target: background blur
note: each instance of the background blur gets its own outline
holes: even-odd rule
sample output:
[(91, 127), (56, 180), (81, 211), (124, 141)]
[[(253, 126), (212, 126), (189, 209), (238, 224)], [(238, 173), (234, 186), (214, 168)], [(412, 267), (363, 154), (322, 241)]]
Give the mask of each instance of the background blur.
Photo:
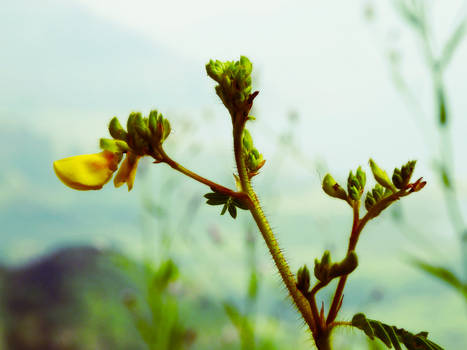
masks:
[[(254, 349), (310, 349), (305, 329), (291, 306), (263, 243), (248, 214), (242, 211), (236, 221), (219, 214), (220, 208), (204, 205), (203, 196), (209, 190), (162, 165), (142, 161), (132, 192), (107, 186), (99, 192), (78, 192), (65, 187), (53, 174), (52, 160), (79, 154), (98, 152), (98, 138), (107, 136), (107, 122), (115, 115), (123, 122), (131, 111), (146, 113), (157, 107), (170, 121), (174, 132), (166, 143), (167, 152), (186, 167), (230, 187), (234, 186), (230, 120), (203, 68), (210, 59), (233, 60), (245, 54), (254, 64), (254, 87), (259, 91), (250, 127), (256, 146), (268, 161), (254, 183), (294, 272), (304, 263), (310, 264), (328, 248), (336, 258), (344, 255), (351, 224), (351, 211), (341, 202), (327, 198), (320, 188), (321, 180), (328, 170), (343, 184), (349, 171), (373, 158), (390, 172), (412, 158), (418, 160), (415, 176), (424, 176), (428, 183), (423, 191), (405, 200), (368, 225), (358, 247), (360, 265), (347, 284), (341, 318), (348, 320), (357, 312), (415, 332), (429, 330), (432, 339), (450, 350), (467, 348), (466, 299), (455, 288), (409, 263), (413, 257), (447, 269), (466, 282), (466, 261), (461, 246), (462, 229), (446, 205), (445, 193), (455, 189), (459, 211), (467, 218), (467, 97), (467, 45), (459, 39), (443, 73), (443, 86), (448, 106), (451, 149), (449, 186), (440, 181), (439, 170), (445, 158), (430, 68), (426, 64), (426, 47), (396, 1), (170, 1), (15, 0), (3, 3), (0, 12), (0, 170), (0, 241), (2, 286), (1, 331), (5, 349), (145, 349), (145, 342), (155, 349)], [(466, 1), (424, 1), (431, 49), (438, 56), (466, 16)], [(334, 339), (337, 349), (377, 348), (354, 330), (338, 330)], [(328, 304), (331, 296), (329, 287), (318, 296)], [(169, 339), (181, 339), (177, 346)]]

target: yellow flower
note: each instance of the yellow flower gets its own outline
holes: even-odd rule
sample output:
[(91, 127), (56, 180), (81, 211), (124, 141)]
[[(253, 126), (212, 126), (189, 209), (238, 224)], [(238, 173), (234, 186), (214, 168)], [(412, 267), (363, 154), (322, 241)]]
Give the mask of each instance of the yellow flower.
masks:
[(121, 153), (115, 153), (107, 151), (104, 151), (99, 153), (75, 156), (58, 160), (53, 163), (55, 173), (62, 182), (69, 187), (78, 190), (96, 190), (100, 189), (109, 181), (116, 170), (121, 159)]
[(128, 187), (128, 192), (132, 189), (135, 177), (138, 162), (141, 157), (131, 152), (127, 152), (127, 154), (118, 171), (114, 179), (114, 183), (115, 187), (119, 187), (126, 183)]

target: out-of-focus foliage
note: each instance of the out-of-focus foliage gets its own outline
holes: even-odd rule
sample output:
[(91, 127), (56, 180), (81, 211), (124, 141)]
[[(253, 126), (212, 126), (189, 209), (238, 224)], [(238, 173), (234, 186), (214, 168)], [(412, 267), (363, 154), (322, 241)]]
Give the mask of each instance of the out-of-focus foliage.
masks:
[(125, 295), (124, 302), (131, 314), (140, 335), (149, 349), (154, 350), (164, 349), (169, 350), (178, 350), (187, 349), (191, 346), (195, 339), (196, 333), (192, 330), (186, 328), (183, 324), (179, 315), (177, 299), (170, 290), (170, 286), (177, 279), (178, 270), (175, 264), (170, 260), (166, 260), (156, 268), (146, 263), (144, 267), (147, 283), (142, 302), (135, 295), (129, 294)]

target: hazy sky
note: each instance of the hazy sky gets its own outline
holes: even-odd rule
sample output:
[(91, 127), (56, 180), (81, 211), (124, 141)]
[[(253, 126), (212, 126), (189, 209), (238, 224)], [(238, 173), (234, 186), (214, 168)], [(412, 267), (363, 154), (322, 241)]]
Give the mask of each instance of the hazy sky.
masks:
[[(312, 157), (319, 155), (327, 159), (330, 166), (345, 169), (366, 161), (369, 156), (383, 159), (390, 165), (412, 157), (429, 161), (431, 153), (414, 121), (392, 83), (387, 56), (388, 49), (395, 48), (401, 53), (403, 71), (426, 112), (424, 123), (429, 133), (433, 124), (431, 84), (420, 53), (420, 46), (405, 24), (399, 20), (390, 1), (235, 1), (106, 1), (47, 1), (39, 6), (24, 0), (8, 3), (0, 14), (6, 29), (0, 33), (9, 69), (4, 70), (0, 89), (7, 100), (1, 118), (9, 123), (20, 124), (24, 122), (46, 134), (52, 132), (51, 138), (63, 148), (76, 146), (89, 148), (102, 133), (102, 127), (113, 114), (124, 116), (134, 109), (145, 112), (153, 106), (165, 112), (187, 112), (194, 115), (208, 109), (213, 111), (221, 124), (225, 113), (214, 95), (211, 81), (205, 76), (204, 65), (210, 58), (235, 59), (241, 54), (249, 56), (254, 63), (260, 94), (257, 100), (258, 139), (264, 139), (264, 130), (280, 131), (286, 122), (286, 115), (292, 110), (297, 111), (302, 121), (298, 141)], [(446, 77), (454, 119), (454, 139), (459, 150), (466, 146), (463, 130), (467, 130), (467, 101), (465, 94), (467, 47), (463, 45), (454, 59)], [(465, 12), (464, 1), (433, 1), (432, 18), (436, 35), (444, 41)], [(364, 18), (369, 5), (373, 6), (374, 19), (370, 22)], [(458, 170), (466, 175), (467, 165), (463, 161)], [(13, 108), (19, 116), (7, 121)], [(264, 140), (264, 151), (271, 150), (268, 140)], [(34, 122), (22, 114), (35, 114)], [(67, 133), (67, 125), (72, 125), (75, 132)], [(219, 127), (229, 129), (227, 122)], [(428, 140), (436, 135), (428, 133)]]
[[(285, 128), (290, 110), (298, 113), (301, 120), (295, 136), (303, 155), (310, 159), (324, 159), (330, 171), (342, 181), (348, 171), (374, 157), (385, 167), (392, 168), (411, 158), (419, 159), (418, 170), (432, 185), (425, 190), (429, 198), (437, 198), (437, 181), (430, 169), (437, 148), (431, 82), (420, 52), (420, 44), (396, 14), (392, 1), (220, 1), (64, 1), (53, 0), (38, 2), (20, 0), (4, 4), (0, 12), (2, 56), (3, 68), (0, 72), (0, 116), (4, 134), (21, 135), (18, 129), (37, 134), (33, 137), (25, 137), (17, 151), (36, 147), (35, 137), (52, 143), (42, 154), (45, 163), (51, 164), (54, 159), (78, 153), (97, 151), (97, 138), (106, 136), (106, 124), (116, 114), (124, 121), (129, 112), (136, 110), (146, 113), (156, 107), (171, 120), (174, 132), (166, 144), (172, 148), (186, 121), (198, 123), (198, 134), (193, 134), (206, 152), (182, 161), (188, 166), (205, 171), (217, 172), (216, 176), (231, 176), (232, 167), (229, 117), (213, 91), (213, 83), (205, 74), (204, 65), (210, 58), (233, 59), (246, 54), (254, 62), (255, 78), (260, 94), (256, 100), (256, 122), (251, 126), (256, 145), (269, 161), (275, 150), (275, 136)], [(467, 79), (467, 46), (463, 42), (445, 76), (451, 107), (457, 178), (464, 203), (467, 190), (467, 164), (463, 150), (467, 147), (465, 132), (467, 128), (465, 88)], [(430, 21), (438, 41), (444, 41), (465, 13), (465, 1), (431, 1)], [(388, 60), (388, 49), (397, 49), (401, 56), (401, 67), (425, 114), (417, 124), (392, 83)], [(321, 173), (305, 173), (300, 167), (287, 172), (292, 178), (303, 174), (318, 192)], [(10, 138), (2, 139), (2, 160), (15, 161)], [(13, 197), (23, 185), (10, 186), (5, 180), (0, 188)], [(2, 175), (17, 182), (32, 175), (10, 176), (11, 166)], [(47, 181), (58, 192), (62, 186), (51, 174)], [(217, 156), (219, 167), (211, 168), (212, 157)], [(365, 16), (371, 8), (373, 19), (369, 22)], [(211, 115), (209, 121), (202, 122), (202, 115)]]

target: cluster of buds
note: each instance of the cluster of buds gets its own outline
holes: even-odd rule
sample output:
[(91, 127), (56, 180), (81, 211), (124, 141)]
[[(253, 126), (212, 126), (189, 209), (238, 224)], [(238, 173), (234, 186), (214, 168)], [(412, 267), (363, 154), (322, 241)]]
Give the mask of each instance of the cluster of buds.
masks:
[(243, 132), (243, 136), (242, 140), (243, 146), (243, 151), (245, 162), (247, 168), (248, 174), (250, 178), (257, 175), (262, 166), (265, 164), (265, 160), (263, 159), (263, 155), (259, 153), (257, 149), (254, 146), (252, 137), (248, 130), (244, 128)]
[(370, 191), (367, 192), (365, 199), (365, 207), (368, 211), (369, 210), (377, 203), (391, 192), (386, 189), (382, 188), (384, 187), (379, 184), (376, 184), (374, 188)]
[[(371, 190), (367, 192), (365, 199), (365, 208), (369, 211), (378, 203), (390, 195), (399, 191), (403, 195), (419, 191), (425, 186), (426, 182), (420, 178), (415, 183), (410, 183), (411, 178), (415, 168), (416, 161), (410, 161), (400, 168), (395, 168), (393, 173), (392, 182), (387, 173), (383, 170), (371, 159), (369, 161), (373, 176), (378, 184)], [(347, 181), (347, 192), (336, 182), (330, 174), (326, 175), (323, 180), (322, 188), (329, 196), (347, 201), (351, 205), (360, 200), (363, 194), (366, 183), (366, 175), (360, 166), (354, 175), (351, 171)], [(381, 207), (377, 214), (390, 205), (394, 201), (390, 201)], [(398, 198), (394, 198), (396, 201)]]
[(341, 276), (349, 274), (357, 268), (358, 264), (358, 259), (357, 255), (355, 251), (351, 251), (341, 262), (332, 263), (331, 258), (330, 252), (326, 250), (323, 255), (320, 262), (317, 258), (315, 261), (314, 276), (322, 283), (327, 284), (333, 279)]
[[(330, 252), (326, 250), (323, 255), (320, 261), (315, 258), (314, 275), (321, 284), (326, 285), (331, 282), (332, 279), (349, 274), (357, 268), (358, 264), (358, 258), (356, 252), (352, 251), (340, 262), (332, 263)], [(307, 296), (310, 292), (311, 281), (309, 268), (305, 265), (298, 269), (297, 276), (297, 281), (296, 283), (297, 289), (301, 291), (303, 295)]]
[(109, 124), (109, 132), (113, 139), (101, 139), (101, 148), (111, 151), (119, 150), (123, 152), (131, 152), (139, 156), (149, 155), (159, 157), (159, 150), (161, 145), (169, 135), (171, 131), (170, 123), (156, 110), (152, 110), (147, 117), (142, 117), (141, 113), (134, 112), (129, 115), (127, 123), (127, 131), (124, 130), (117, 117), (114, 117)]
[[(161, 114), (154, 110), (144, 119), (140, 113), (131, 113), (127, 122), (127, 131), (122, 127), (118, 119), (114, 117), (109, 124), (109, 132), (113, 139), (104, 138), (100, 139), (100, 147), (103, 151), (95, 154), (81, 155), (62, 159), (54, 162), (54, 169), (57, 176), (65, 185), (77, 190), (99, 190), (112, 178), (114, 172), (118, 170), (114, 180), (115, 187), (119, 187), (126, 183), (129, 191), (132, 189), (139, 159), (146, 155), (153, 156), (157, 161), (162, 159), (160, 152), (162, 144), (171, 132), (170, 124)], [(121, 161), (124, 153), (126, 156), (122, 163)]]
[(248, 118), (248, 114), (251, 108), (252, 100), (256, 94), (251, 94), (252, 87), (251, 80), (252, 64), (247, 57), (241, 56), (239, 61), (230, 61), (222, 62), (218, 60), (215, 61), (211, 60), (206, 66), (207, 75), (219, 84), (214, 88), (217, 94), (225, 106), (229, 111), (232, 117), (232, 121), (235, 123), (236, 114), (240, 113), (243, 118)]
[(347, 188), (349, 196), (352, 200), (356, 201), (360, 200), (360, 198), (363, 193), (364, 188), (366, 183), (366, 175), (364, 171), (363, 171), (361, 167), (360, 166), (357, 170), (355, 175), (350, 171), (348, 178), (347, 184)]
[(393, 173), (392, 180), (393, 183), (396, 188), (401, 189), (405, 188), (409, 183), (415, 167), (416, 163), (416, 161), (409, 161), (409, 162), (402, 166), (401, 169), (397, 168), (395, 168)]

